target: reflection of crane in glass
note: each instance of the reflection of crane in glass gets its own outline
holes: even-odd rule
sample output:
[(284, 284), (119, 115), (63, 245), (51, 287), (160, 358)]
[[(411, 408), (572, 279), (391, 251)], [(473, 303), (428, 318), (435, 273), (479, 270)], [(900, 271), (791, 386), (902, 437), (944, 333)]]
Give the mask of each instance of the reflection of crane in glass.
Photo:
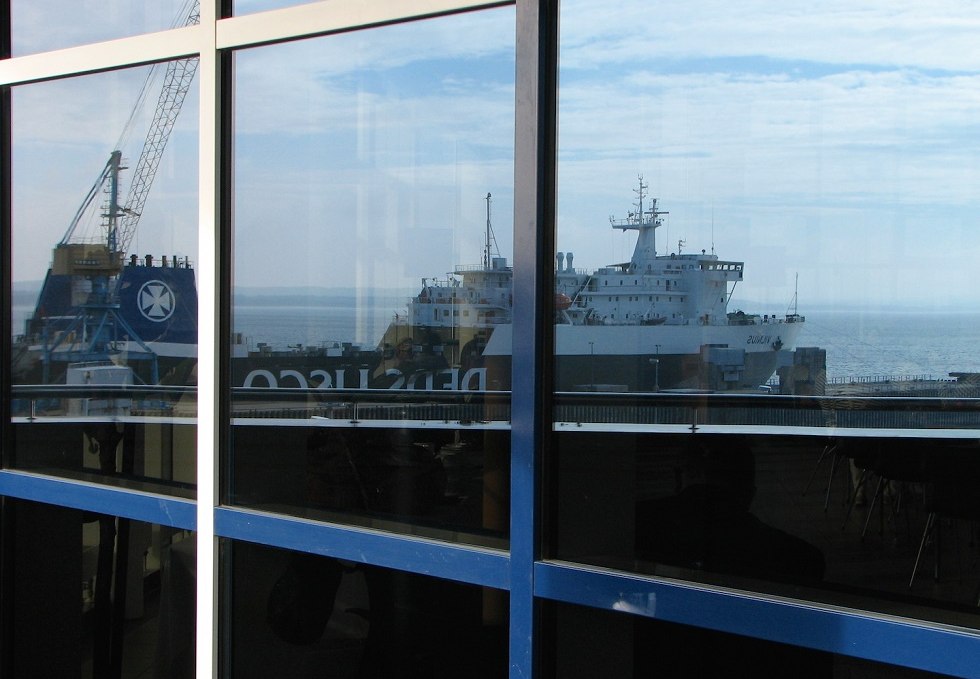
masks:
[[(198, 58), (192, 57), (168, 62), (153, 118), (146, 135), (125, 202), (119, 203), (119, 173), (123, 170), (121, 150), (114, 150), (84, 199), (61, 240), (54, 249), (51, 274), (72, 277), (72, 300), (79, 299), (76, 316), (67, 326), (60, 325), (53, 337), (46, 330), (43, 345), (43, 381), (48, 382), (50, 361), (54, 360), (74, 362), (104, 360), (113, 352), (115, 343), (124, 336), (139, 346), (144, 354), (130, 357), (152, 361), (151, 380), (157, 381), (156, 356), (119, 313), (118, 285), (126, 254), (136, 232), (145, 203), (177, 118), (197, 70)], [(80, 225), (96, 197), (101, 194), (106, 196), (99, 239), (87, 239), (80, 234)], [(122, 136), (125, 136), (145, 98), (146, 90), (160, 65), (154, 65), (148, 75)], [(191, 0), (183, 25), (199, 24), (199, 0)]]

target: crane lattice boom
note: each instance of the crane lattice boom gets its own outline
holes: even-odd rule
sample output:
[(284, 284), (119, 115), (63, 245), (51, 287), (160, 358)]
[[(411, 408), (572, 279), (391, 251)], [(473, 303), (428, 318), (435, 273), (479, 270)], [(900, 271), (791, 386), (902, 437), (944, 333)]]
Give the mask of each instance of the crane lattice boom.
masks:
[[(121, 204), (118, 199), (118, 185), (119, 171), (123, 169), (120, 150), (115, 150), (73, 219), (65, 235), (55, 249), (53, 264), (55, 273), (78, 275), (112, 275), (118, 272), (136, 232), (151, 187), (178, 116), (196, 73), (199, 61), (196, 56), (168, 62), (153, 118), (147, 132), (125, 203)], [(105, 240), (100, 246), (76, 241), (75, 233), (84, 212), (102, 189), (109, 194), (107, 210), (103, 213)], [(186, 26), (198, 24), (200, 20), (199, 0), (193, 0), (184, 24)]]

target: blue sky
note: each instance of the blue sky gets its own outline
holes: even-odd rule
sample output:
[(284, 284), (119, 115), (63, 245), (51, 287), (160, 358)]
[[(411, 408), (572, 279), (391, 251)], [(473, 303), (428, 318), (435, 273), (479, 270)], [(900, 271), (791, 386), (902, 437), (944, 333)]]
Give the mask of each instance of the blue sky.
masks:
[(661, 250), (675, 251), (681, 238), (691, 250), (715, 247), (721, 257), (746, 261), (746, 281), (735, 294), (784, 311), (799, 273), (800, 304), (929, 307), (975, 303), (979, 273), (971, 261), (977, 247), (980, 55), (975, 39), (978, 21), (966, 3), (681, 3), (623, 2), (606, 12), (595, 3), (574, 0), (563, 2), (562, 26), (559, 183), (559, 241), (564, 249), (592, 253), (604, 249), (610, 261), (623, 261), (632, 242), (608, 228), (603, 216), (628, 211), (638, 173), (671, 213), (660, 237)]
[(182, 25), (193, 0), (153, 0), (149, 3), (130, 0), (11, 0), (11, 21), (13, 37), (13, 52), (15, 56), (68, 47), (167, 29), (175, 25)]
[[(608, 227), (608, 217), (629, 211), (639, 173), (670, 213), (659, 239), (662, 251), (712, 249), (723, 258), (745, 260), (748, 270), (732, 304), (754, 302), (784, 312), (799, 276), (800, 306), (957, 308), (977, 303), (980, 271), (972, 262), (978, 247), (980, 156), (980, 18), (966, 2), (782, 3), (564, 1), (562, 18), (558, 249), (575, 252), (576, 267), (591, 268), (628, 258), (633, 239)], [(502, 9), (244, 51), (236, 59), (236, 280), (243, 285), (318, 285), (404, 287), (480, 258), (487, 192), (492, 192), (495, 231), (503, 254), (511, 257), (513, 121), (513, 8)], [(107, 74), (15, 89), (15, 277), (39, 279), (54, 244), (114, 143), (138, 80)], [(146, 251), (196, 254), (196, 119), (185, 112), (144, 215), (140, 246)], [(34, 249), (16, 234), (29, 226)]]

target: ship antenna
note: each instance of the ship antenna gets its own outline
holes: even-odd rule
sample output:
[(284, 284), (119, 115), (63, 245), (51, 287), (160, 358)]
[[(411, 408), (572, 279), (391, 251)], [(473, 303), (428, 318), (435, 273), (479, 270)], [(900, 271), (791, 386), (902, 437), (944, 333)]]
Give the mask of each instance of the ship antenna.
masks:
[(642, 224), (644, 219), (643, 204), (643, 199), (645, 195), (645, 190), (649, 187), (643, 181), (643, 174), (638, 174), (638, 187), (635, 191), (638, 197), (637, 208), (638, 223)]
[(714, 221), (714, 207), (712, 204), (711, 221), (711, 249), (712, 255), (716, 254), (715, 249), (714, 226), (715, 226)]
[(490, 269), (490, 254), (491, 222), (491, 194), (489, 191), (486, 197), (486, 211), (487, 215), (486, 222), (485, 246), (484, 261), (484, 267)]
[(499, 249), (496, 242), (495, 235), (492, 228), (491, 215), (491, 193), (488, 192), (485, 199), (487, 205), (486, 210), (487, 217), (486, 220), (485, 246), (484, 251), (484, 267), (488, 269), (491, 268), (492, 260), (495, 253), (499, 257)]

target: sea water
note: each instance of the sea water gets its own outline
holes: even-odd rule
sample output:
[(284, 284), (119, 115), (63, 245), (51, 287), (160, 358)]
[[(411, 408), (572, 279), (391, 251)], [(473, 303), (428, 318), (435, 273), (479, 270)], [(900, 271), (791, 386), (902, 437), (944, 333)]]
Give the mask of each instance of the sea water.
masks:
[[(951, 372), (980, 372), (980, 312), (967, 314), (904, 312), (821, 311), (807, 314), (796, 346), (816, 346), (826, 350), (828, 379), (847, 380), (857, 377), (896, 377), (909, 376), (944, 378)], [(236, 330), (253, 339), (257, 338), (279, 347), (299, 343), (314, 346), (324, 341), (350, 341), (366, 347), (375, 346), (394, 317), (394, 309), (356, 309), (352, 306), (334, 305), (315, 309), (299, 307), (243, 307), (236, 312)]]
[(855, 377), (878, 376), (915, 376), (946, 378), (950, 372), (980, 372), (980, 313), (917, 312), (903, 311), (873, 312), (841, 311), (823, 311), (806, 314), (806, 322), (797, 341), (797, 346), (816, 346), (826, 349), (828, 379), (848, 380)]
[[(826, 349), (828, 380), (848, 381), (853, 378), (918, 376), (925, 378), (945, 378), (952, 372), (980, 372), (980, 312), (967, 313), (894, 311), (820, 311), (807, 313), (796, 346), (812, 346)], [(246, 305), (235, 308), (234, 327), (254, 350), (260, 341), (280, 350), (296, 345), (319, 346), (348, 341), (366, 348), (376, 346), (397, 312), (404, 312), (404, 300), (401, 307), (396, 303), (375, 306), (338, 303), (319, 305)], [(23, 328), (23, 320), (32, 310), (26, 307), (14, 307), (14, 332)]]

